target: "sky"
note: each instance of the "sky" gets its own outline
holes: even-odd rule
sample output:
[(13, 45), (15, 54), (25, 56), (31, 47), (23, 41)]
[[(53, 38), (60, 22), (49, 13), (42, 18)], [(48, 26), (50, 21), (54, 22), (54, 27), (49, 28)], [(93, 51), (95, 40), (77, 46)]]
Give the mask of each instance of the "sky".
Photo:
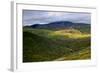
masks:
[(86, 23), (90, 24), (91, 22), (91, 14), (90, 13), (86, 13), (80, 12), (81, 13), (77, 12), (78, 13), (74, 12), (60, 12), (56, 11), (58, 12), (52, 11), (41, 11), (37, 10), (39, 11), (33, 10), (23, 10), (22, 22), (24, 26), (26, 26), (36, 24), (46, 24), (51, 22), (60, 21), (70, 21), (76, 23)]

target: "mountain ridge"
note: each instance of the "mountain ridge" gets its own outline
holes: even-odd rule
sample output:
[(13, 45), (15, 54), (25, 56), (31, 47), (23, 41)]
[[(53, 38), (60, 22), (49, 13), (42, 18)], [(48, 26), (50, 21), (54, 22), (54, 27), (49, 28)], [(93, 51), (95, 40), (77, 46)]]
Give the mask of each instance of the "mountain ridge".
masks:
[(90, 27), (90, 24), (82, 23), (75, 23), (68, 21), (58, 21), (54, 22), (51, 22), (47, 24), (35, 24), (28, 26), (24, 26), (24, 27), (37, 28), (50, 29), (56, 29), (69, 28), (78, 28), (85, 27), (83, 28), (88, 27)]

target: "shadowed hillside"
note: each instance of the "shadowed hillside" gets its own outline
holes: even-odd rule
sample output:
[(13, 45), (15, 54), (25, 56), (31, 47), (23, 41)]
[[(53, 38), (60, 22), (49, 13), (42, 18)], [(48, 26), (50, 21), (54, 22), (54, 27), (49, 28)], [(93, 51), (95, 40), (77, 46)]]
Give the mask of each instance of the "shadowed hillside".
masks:
[(62, 56), (67, 53), (67, 55), (70, 51), (71, 50), (65, 47), (66, 46), (61, 46), (57, 43), (56, 42), (58, 41), (47, 39), (49, 38), (44, 38), (44, 37), (33, 34), (29, 32), (23, 32), (23, 36), (25, 36), (23, 39), (23, 45), (24, 43), (23, 48), (23, 56), (24, 54), (23, 61), (26, 62), (39, 61), (43, 61), (48, 60), (46, 61), (52, 60), (56, 58), (58, 58)]

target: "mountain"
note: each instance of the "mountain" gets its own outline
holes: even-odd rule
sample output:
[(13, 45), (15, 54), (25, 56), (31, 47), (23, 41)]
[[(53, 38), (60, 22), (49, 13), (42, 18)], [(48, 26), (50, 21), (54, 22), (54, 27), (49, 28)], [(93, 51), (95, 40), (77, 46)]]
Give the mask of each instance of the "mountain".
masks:
[(78, 29), (82, 29), (89, 28), (90, 31), (90, 24), (82, 23), (75, 23), (68, 21), (55, 21), (57, 22), (53, 22), (46, 24), (34, 24), (30, 26), (24, 26), (26, 27), (37, 28), (50, 29), (56, 30), (59, 29), (72, 28)]
[(46, 24), (41, 24), (43, 25), (39, 24), (34, 24), (29, 27), (38, 28), (58, 28), (69, 27), (73, 25), (74, 23), (67, 21), (56, 21), (58, 22), (53, 22)]

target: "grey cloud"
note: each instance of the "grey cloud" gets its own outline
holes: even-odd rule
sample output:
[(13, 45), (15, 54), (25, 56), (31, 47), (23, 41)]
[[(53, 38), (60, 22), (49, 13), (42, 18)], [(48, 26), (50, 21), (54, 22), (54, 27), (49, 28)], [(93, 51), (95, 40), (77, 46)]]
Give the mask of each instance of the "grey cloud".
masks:
[(69, 21), (76, 22), (79, 23), (77, 22), (82, 23), (80, 22), (85, 23), (91, 23), (91, 14), (89, 13), (79, 13), (65, 12), (57, 12), (45, 11), (41, 11), (27, 10), (23, 10), (23, 25), (28, 25), (28, 24), (32, 25), (30, 24), (43, 23), (47, 23), (57, 21)]

